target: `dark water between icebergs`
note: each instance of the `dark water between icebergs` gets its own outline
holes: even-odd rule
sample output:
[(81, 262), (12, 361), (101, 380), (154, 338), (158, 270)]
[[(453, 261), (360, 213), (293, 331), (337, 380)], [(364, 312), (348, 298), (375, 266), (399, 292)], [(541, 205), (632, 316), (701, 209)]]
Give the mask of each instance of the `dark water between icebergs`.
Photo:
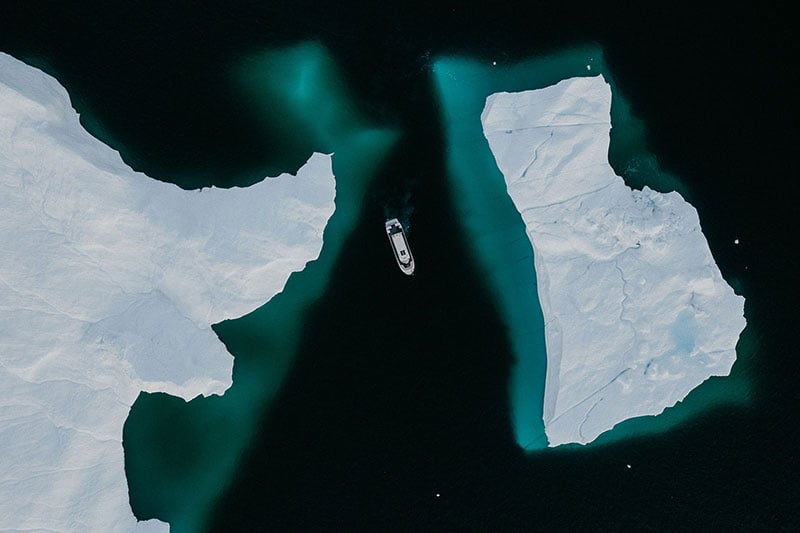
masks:
[[(244, 184), (300, 166), (312, 150), (334, 152), (338, 204), (319, 260), (291, 279), (284, 292), (253, 314), (214, 327), (236, 358), (233, 388), (223, 397), (184, 402), (164, 395), (142, 395), (132, 409), (124, 434), (131, 503), (137, 517), (170, 520), (174, 531), (339, 530), (455, 530), (610, 529), (787, 528), (796, 523), (797, 484), (790, 474), (797, 435), (795, 381), (798, 365), (780, 322), (794, 313), (782, 290), (791, 271), (778, 245), (763, 236), (789, 233), (774, 209), (792, 189), (783, 176), (792, 174), (774, 147), (749, 135), (771, 114), (765, 87), (731, 90), (742, 82), (727, 66), (734, 61), (766, 76), (779, 60), (747, 49), (762, 22), (749, 13), (696, 13), (686, 18), (658, 12), (658, 25), (632, 15), (588, 13), (576, 20), (550, 8), (536, 12), (537, 32), (510, 8), (389, 8), (374, 13), (350, 7), (250, 5), (233, 9), (179, 3), (156, 14), (131, 6), (108, 6), (90, 11), (19, 12), (0, 33), (0, 48), (49, 71), (67, 87), (86, 124), (139, 171), (189, 187)], [(449, 102), (480, 104), (479, 92), (528, 89), (585, 71), (586, 60), (615, 83), (611, 162), (631, 186), (678, 190), (699, 210), (702, 227), (724, 276), (745, 298), (748, 322), (732, 377), (710, 380), (677, 407), (653, 419), (627, 421), (592, 445), (542, 451), (541, 427), (524, 425), (529, 413), (513, 413), (508, 398), (528, 395), (532, 413), (540, 404), (536, 344), (514, 336), (499, 301), (509, 295), (485, 276), (454, 205), (457, 194), (470, 194), (468, 169), (454, 182), (450, 162), (465, 146), (450, 143), (444, 122)], [(412, 279), (398, 273), (381, 228), (386, 212), (407, 217), (418, 270)], [(485, 245), (495, 246), (499, 265), (528, 253), (512, 214), (498, 201), (496, 214), (506, 233)], [(531, 346), (532, 382), (518, 388), (510, 381), (518, 345)], [(437, 86), (437, 77), (459, 58), (470, 58), (471, 84)], [(460, 132), (468, 139), (483, 143), (478, 116)], [(501, 283), (522, 275), (521, 289), (530, 292), (535, 281), (521, 270), (498, 278)], [(647, 143), (673, 175), (659, 174)], [(519, 243), (519, 249), (496, 246), (504, 240)], [(764, 174), (775, 180), (775, 188), (763, 187)], [(631, 119), (625, 101), (645, 124)], [(602, 48), (573, 44), (597, 40)]]

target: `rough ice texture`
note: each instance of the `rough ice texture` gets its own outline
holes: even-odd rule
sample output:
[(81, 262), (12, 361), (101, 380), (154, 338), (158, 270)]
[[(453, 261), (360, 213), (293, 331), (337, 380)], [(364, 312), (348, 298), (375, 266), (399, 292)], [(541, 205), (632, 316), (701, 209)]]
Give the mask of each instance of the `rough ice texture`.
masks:
[(123, 424), (139, 391), (162, 391), (188, 399), (200, 395), (222, 394), (231, 384), (232, 359), (209, 325), (253, 311), (283, 289), (289, 276), (319, 255), (325, 226), (334, 209), (335, 184), (330, 156), (314, 154), (296, 175), (264, 180), (248, 188), (184, 190), (137, 173), (125, 165), (117, 153), (90, 136), (81, 126), (65, 90), (51, 77), (0, 52), (0, 354), (0, 530), (75, 531), (167, 530), (167, 525), (155, 520), (137, 523), (129, 505), (121, 439)]
[(543, 418), (550, 447), (565, 443), (587, 443), (623, 420), (644, 415), (655, 415), (678, 402), (709, 377), (728, 375), (736, 358), (735, 345), (744, 326), (743, 301), (722, 278), (700, 228), (697, 211), (676, 192), (662, 194), (646, 187), (641, 191), (629, 189), (608, 163), (611, 92), (603, 77), (568, 78), (553, 86), (534, 91), (492, 94), (482, 114), (483, 131), (505, 180), (509, 194), (522, 217), (533, 248), (539, 295), (545, 322), (547, 365)]

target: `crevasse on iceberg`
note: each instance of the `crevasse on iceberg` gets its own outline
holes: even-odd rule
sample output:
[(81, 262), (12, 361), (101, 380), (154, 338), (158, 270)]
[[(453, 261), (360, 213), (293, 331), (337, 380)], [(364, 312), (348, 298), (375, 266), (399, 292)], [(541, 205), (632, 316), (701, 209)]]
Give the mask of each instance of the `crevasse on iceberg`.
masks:
[(481, 118), (485, 136), (531, 241), (545, 328), (547, 363), (543, 419), (549, 444), (587, 443), (626, 418), (657, 414), (676, 403), (709, 377), (728, 375), (735, 360), (737, 339), (745, 326), (742, 297), (736, 295), (722, 277), (701, 231), (697, 211), (676, 192), (661, 194), (646, 187), (641, 191), (629, 189), (606, 161), (609, 143), (611, 90), (603, 77), (571, 78), (548, 88), (518, 93), (495, 93), (488, 98)]
[(330, 156), (314, 154), (295, 176), (285, 175), (242, 189), (188, 191), (151, 179), (126, 167), (118, 154), (83, 131), (65, 90), (51, 77), (0, 52), (0, 391), (0, 530), (100, 531), (165, 530), (167, 525), (156, 521), (137, 523), (129, 507), (121, 441), (123, 423), (140, 390), (162, 391), (188, 399), (199, 395), (222, 394), (231, 383), (232, 359), (209, 325), (251, 312), (282, 290), (289, 276), (319, 255), (324, 228), (334, 209), (335, 184)]

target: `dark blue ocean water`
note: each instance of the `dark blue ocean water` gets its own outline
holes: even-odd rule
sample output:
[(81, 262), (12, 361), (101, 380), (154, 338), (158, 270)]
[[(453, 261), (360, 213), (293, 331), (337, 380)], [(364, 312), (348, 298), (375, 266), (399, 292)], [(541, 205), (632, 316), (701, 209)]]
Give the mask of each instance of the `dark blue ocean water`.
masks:
[[(795, 530), (800, 525), (798, 467), (798, 356), (793, 337), (797, 263), (792, 254), (798, 171), (792, 148), (797, 145), (786, 14), (763, 6), (722, 10), (653, 5), (623, 10), (574, 6), (448, 3), (372, 7), (306, 2), (169, 3), (108, 3), (87, 8), (33, 1), (0, 6), (0, 49), (51, 72), (67, 87), (86, 127), (117, 149), (135, 169), (185, 187), (241, 185), (300, 166), (312, 150), (336, 151), (337, 209), (321, 260), (291, 281), (282, 295), (247, 317), (214, 327), (236, 358), (233, 389), (224, 397), (186, 403), (161, 395), (142, 395), (134, 406), (124, 432), (131, 503), (137, 517), (170, 520), (174, 531), (341, 530), (527, 531), (538, 530)], [(472, 253), (456, 211), (447, 166), (448, 145), (433, 76), (435, 61), (455, 56), (505, 67), (577, 48), (600, 50), (616, 91), (645, 128), (612, 141), (611, 162), (632, 186), (676, 187), (699, 211), (703, 230), (725, 278), (745, 297), (748, 323), (732, 378), (712, 383), (645, 433), (633, 422), (597, 445), (525, 453), (518, 446), (507, 399), (514, 344), (493, 293)], [(410, 280), (397, 273), (381, 229), (386, 213), (406, 217), (419, 272)], [(655, 173), (653, 160), (676, 181), (647, 182)]]

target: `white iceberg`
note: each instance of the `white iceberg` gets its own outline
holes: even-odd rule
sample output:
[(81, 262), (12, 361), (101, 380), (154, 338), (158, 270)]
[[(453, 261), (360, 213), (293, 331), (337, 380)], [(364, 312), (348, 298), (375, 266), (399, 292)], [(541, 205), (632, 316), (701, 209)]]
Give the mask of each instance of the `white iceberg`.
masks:
[(606, 161), (609, 146), (611, 89), (602, 76), (573, 78), (543, 89), (516, 93), (497, 93), (488, 97), (481, 118), (485, 135), (533, 247), (540, 302), (545, 322), (547, 361), (543, 420), (550, 447), (565, 443), (587, 443), (626, 418), (657, 414), (674, 405), (709, 377), (728, 375), (736, 358), (735, 348), (744, 324), (743, 301), (723, 279), (701, 231), (697, 211), (676, 192), (662, 194), (646, 187), (641, 191), (631, 190)]
[(264, 180), (248, 188), (186, 190), (145, 177), (126, 166), (117, 153), (89, 135), (81, 126), (65, 90), (51, 77), (0, 52), (0, 384), (0, 530), (83, 531), (167, 530), (168, 525), (154, 520), (138, 523), (130, 509), (123, 461), (122, 428), (132, 404), (140, 391), (162, 391), (188, 399), (200, 395), (222, 394), (231, 384), (232, 358), (209, 325), (253, 311), (282, 290), (289, 276), (320, 255), (324, 227), (334, 210), (335, 184), (330, 155), (314, 154), (296, 175)]

